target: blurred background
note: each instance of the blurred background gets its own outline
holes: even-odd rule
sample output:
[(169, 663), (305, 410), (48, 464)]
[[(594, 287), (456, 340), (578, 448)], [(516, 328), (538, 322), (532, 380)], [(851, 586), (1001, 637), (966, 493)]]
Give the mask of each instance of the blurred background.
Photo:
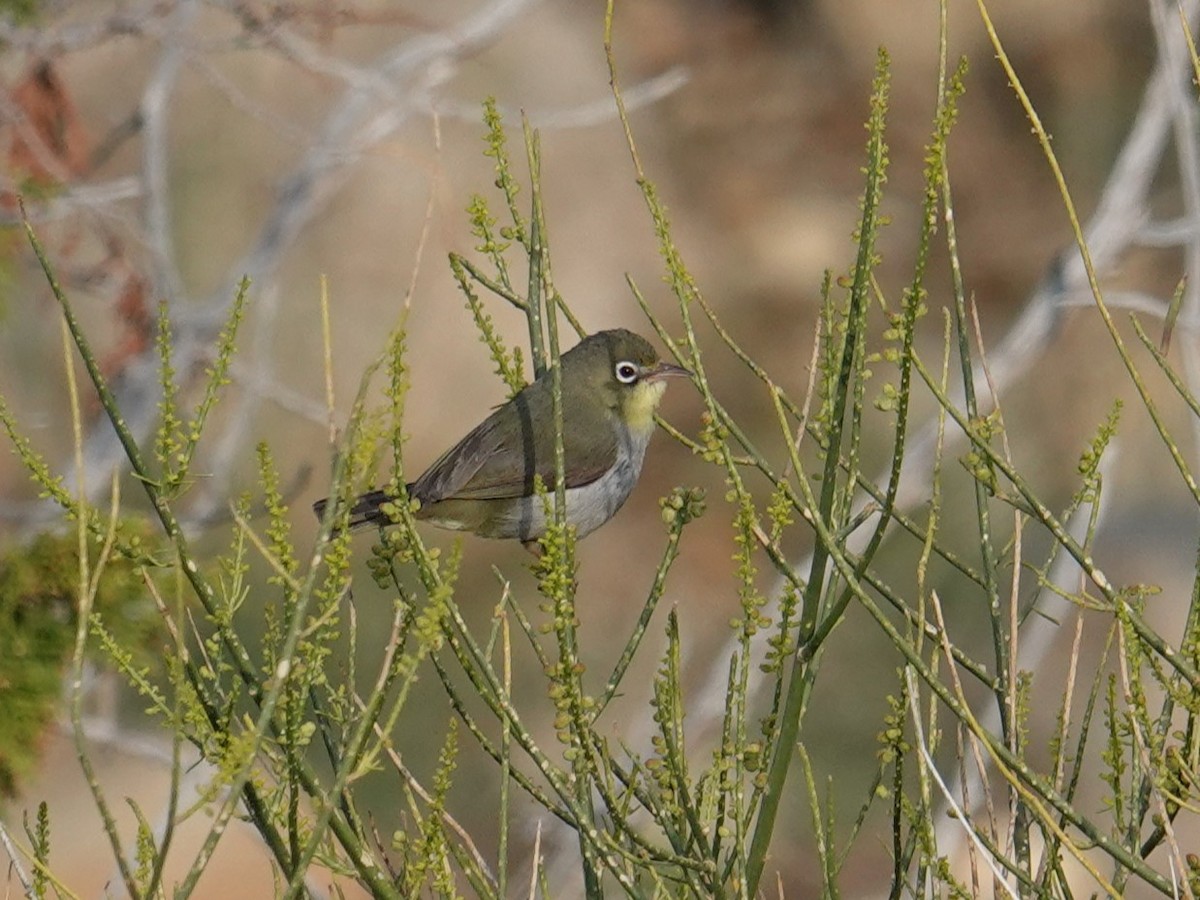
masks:
[[(165, 299), (180, 335), (180, 372), (197, 374), (239, 277), (254, 279), (233, 382), (201, 458), (207, 477), (185, 503), (198, 540), (222, 550), (228, 529), (208, 524), (254, 482), (254, 443), (268, 441), (287, 482), (301, 548), (316, 534), (308, 505), (328, 488), (331, 429), (342, 426), (362, 374), (404, 314), (411, 371), (405, 466), (417, 473), (505, 397), (446, 265), (447, 252), (472, 253), (465, 206), (476, 192), (503, 211), (482, 139), (481, 100), (494, 96), (508, 123), (513, 159), (522, 160), (520, 113), (539, 129), (554, 281), (589, 330), (621, 326), (651, 334), (624, 281), (628, 273), (667, 323), (679, 322), (607, 83), (602, 5), (565, 2), (131, 2), (38, 4), (28, 18), (9, 13), (0, 31), (7, 219), (17, 188), (30, 197), (34, 223), (125, 398), (153, 421), (152, 315)], [(891, 54), (890, 163), (878, 284), (893, 306), (911, 275), (921, 198), (923, 157), (936, 101), (938, 4), (867, 0), (644, 0), (616, 4), (615, 51), (643, 164), (669, 209), (682, 255), (731, 335), (797, 398), (805, 391), (822, 275), (852, 267), (870, 87), (880, 45)], [(665, 540), (657, 500), (677, 484), (707, 489), (710, 513), (693, 525), (626, 696), (611, 718), (615, 737), (645, 738), (646, 699), (668, 605), (679, 609), (690, 678), (723, 677), (730, 618), (739, 611), (730, 555), (731, 516), (721, 475), (660, 434), (635, 495), (612, 523), (582, 544), (579, 600), (585, 661), (598, 672), (609, 667), (639, 612)], [(949, 158), (963, 274), (988, 346), (1001, 343), (1072, 236), (1051, 175), (972, 4), (949, 3), (949, 56), (971, 62)], [(1082, 217), (1091, 216), (1135, 117), (1156, 58), (1152, 19), (1146, 5), (1107, 0), (1014, 1), (992, 9), (998, 32), (1049, 133)], [(1066, 503), (1080, 452), (1127, 381), (1093, 310), (1063, 311), (1002, 396), (1016, 459), (1050, 500)], [(18, 229), (5, 230), (0, 322), (0, 391), (36, 447), (64, 474), (71, 462), (58, 310)], [(802, 739), (851, 818), (876, 767), (873, 744), (899, 662), (865, 616), (852, 611), (831, 644)], [(1112, 580), (1162, 583), (1168, 609), (1185, 609), (1197, 525), (1141, 412), (1132, 411), (1113, 477), (1123, 502), (1104, 526)], [(59, 836), (78, 828), (80, 851), (94, 822), (64, 735), (48, 731), (42, 766), (7, 812), (50, 798)], [(498, 596), (494, 566), (524, 592), (534, 584), (520, 549), (470, 538), (459, 601), (482, 629)], [(113, 702), (119, 734), (100, 751), (116, 797), (130, 791), (151, 810), (167, 774), (123, 751), (123, 740), (154, 741), (134, 702)], [(770, 399), (708, 331), (700, 333), (714, 391), (774, 453)], [(798, 778), (772, 857), (790, 896), (805, 896), (820, 877)], [(1184, 267), (1179, 248), (1137, 248), (1110, 260), (1105, 281), (1151, 299), (1168, 299)], [(13, 455), (0, 455), (0, 543), (13, 547), (53, 521)], [(479, 753), (467, 747), (450, 803), (488, 850), (496, 787)], [(202, 885), (208, 896), (230, 896), (224, 877), (271, 879), (254, 835), (232, 833)], [(396, 741), (415, 769), (428, 771), (450, 711), (431, 678), (417, 699), (431, 724)], [(885, 820), (876, 839), (860, 840), (842, 886), (847, 895), (871, 896), (891, 875)], [(65, 862), (67, 883), (94, 894), (111, 874), (104, 847)], [(688, 384), (669, 390), (662, 414), (685, 433), (695, 435), (702, 405)], [(380, 634), (390, 610), (364, 573), (356, 592), (363, 635)], [(942, 247), (928, 281), (934, 352), (951, 283)], [(1168, 163), (1146, 196), (1164, 218), (1181, 214), (1178, 171)], [(113, 455), (98, 425), (89, 448), (89, 488), (102, 503)], [(320, 306), (323, 279), (332, 305), (333, 409), (326, 409)], [(510, 343), (524, 344), (525, 320), (497, 303), (493, 318)], [(518, 674), (534, 702), (544, 689), (530, 657)], [(531, 817), (513, 827), (526, 853), (538, 823)], [(567, 839), (544, 820), (547, 843)], [(139, 504), (132, 482), (123, 493), (129, 508)]]

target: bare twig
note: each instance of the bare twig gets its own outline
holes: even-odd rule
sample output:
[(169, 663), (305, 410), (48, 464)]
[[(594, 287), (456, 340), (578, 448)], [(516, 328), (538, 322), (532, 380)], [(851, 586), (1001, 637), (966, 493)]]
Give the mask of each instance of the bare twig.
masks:
[(34, 896), (32, 882), (21, 863), (21, 855), (11, 837), (4, 823), (0, 820), (0, 842), (9, 858), (11, 868), (16, 874), (23, 888), (25, 895), (30, 897)]
[(144, 230), (154, 269), (152, 283), (155, 294), (177, 304), (184, 300), (182, 279), (178, 270), (170, 203), (169, 164), (170, 156), (169, 133), (169, 115), (174, 106), (172, 101), (182, 62), (182, 50), (178, 41), (195, 19), (199, 0), (182, 0), (171, 16), (159, 61), (143, 92), (141, 107), (142, 129), (142, 165)]
[(1006, 895), (1013, 898), (1019, 896), (1002, 869), (996, 862), (991, 852), (980, 840), (965, 811), (959, 808), (954, 792), (947, 784), (952, 780), (943, 778), (930, 751), (925, 737), (921, 714), (917, 701), (920, 694), (919, 685), (915, 672), (908, 667), (904, 672), (908, 686), (909, 716), (914, 728), (916, 742), (926, 771), (934, 780), (953, 815), (944, 817), (957, 832), (971, 842), (976, 852), (984, 859), (992, 873), (995, 884), (1002, 886)]
[[(411, 38), (388, 49), (356, 77), (346, 79), (349, 86), (335, 102), (312, 144), (295, 168), (283, 179), (251, 250), (230, 267), (225, 286), (204, 301), (179, 307), (175, 314), (174, 358), (178, 372), (190, 372), (202, 362), (223, 321), (234, 293), (233, 286), (242, 276), (248, 276), (262, 293), (255, 306), (261, 323), (274, 321), (280, 299), (274, 283), (282, 259), (297, 237), (349, 175), (353, 165), (368, 149), (395, 133), (414, 113), (430, 111), (433, 91), (451, 76), (454, 62), (477, 52), (534, 4), (535, 0), (494, 0), (463, 21), (444, 30)], [(157, 368), (153, 352), (129, 363), (115, 392), (133, 435), (143, 438), (153, 428), (157, 415)], [(167, 200), (160, 180), (166, 166), (160, 139), (147, 139), (148, 222), (156, 232), (157, 266), (166, 282), (176, 281)], [(122, 464), (121, 448), (106, 423), (92, 430), (85, 443), (84, 492), (92, 497), (107, 483), (109, 471)], [(161, 127), (181, 52), (178, 42), (168, 45), (143, 103), (156, 120), (146, 126), (152, 132)], [(188, 0), (181, 9), (186, 11), (195, 0)]]

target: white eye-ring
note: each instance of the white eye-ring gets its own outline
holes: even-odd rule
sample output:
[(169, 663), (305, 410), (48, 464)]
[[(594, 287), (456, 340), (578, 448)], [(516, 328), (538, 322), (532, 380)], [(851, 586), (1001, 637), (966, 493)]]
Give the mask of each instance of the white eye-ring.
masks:
[(633, 384), (638, 380), (640, 369), (636, 364), (628, 361), (621, 361), (615, 364), (614, 371), (617, 380), (623, 384)]

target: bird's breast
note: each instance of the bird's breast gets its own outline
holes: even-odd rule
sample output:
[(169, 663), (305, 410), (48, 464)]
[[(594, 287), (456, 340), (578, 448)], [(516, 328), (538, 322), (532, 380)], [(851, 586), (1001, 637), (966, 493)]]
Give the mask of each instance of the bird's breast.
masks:
[[(617, 455), (614, 464), (599, 477), (586, 484), (568, 488), (565, 493), (567, 522), (576, 529), (577, 536), (581, 538), (605, 524), (619, 509), (630, 495), (638, 479), (651, 431), (636, 431), (618, 427)], [(546, 504), (542, 497), (534, 496), (508, 502), (498, 520), (489, 525), (487, 536), (518, 538), (524, 541), (538, 539), (544, 534), (548, 523)], [(553, 500), (550, 496), (551, 512)]]

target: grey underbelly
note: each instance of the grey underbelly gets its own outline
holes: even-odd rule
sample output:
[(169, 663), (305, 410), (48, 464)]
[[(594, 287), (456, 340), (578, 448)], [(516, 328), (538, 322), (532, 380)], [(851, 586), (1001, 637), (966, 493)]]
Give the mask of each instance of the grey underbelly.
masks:
[[(629, 460), (621, 460), (600, 478), (586, 485), (567, 489), (566, 494), (566, 511), (568, 523), (575, 527), (578, 537), (583, 537), (607, 522), (628, 498), (637, 479), (637, 473)], [(516, 538), (525, 541), (538, 539), (545, 533), (548, 516), (552, 518), (554, 500), (553, 493), (544, 498), (536, 497), (524, 498), (513, 505), (507, 514), (499, 518), (486, 536), (501, 538)]]

